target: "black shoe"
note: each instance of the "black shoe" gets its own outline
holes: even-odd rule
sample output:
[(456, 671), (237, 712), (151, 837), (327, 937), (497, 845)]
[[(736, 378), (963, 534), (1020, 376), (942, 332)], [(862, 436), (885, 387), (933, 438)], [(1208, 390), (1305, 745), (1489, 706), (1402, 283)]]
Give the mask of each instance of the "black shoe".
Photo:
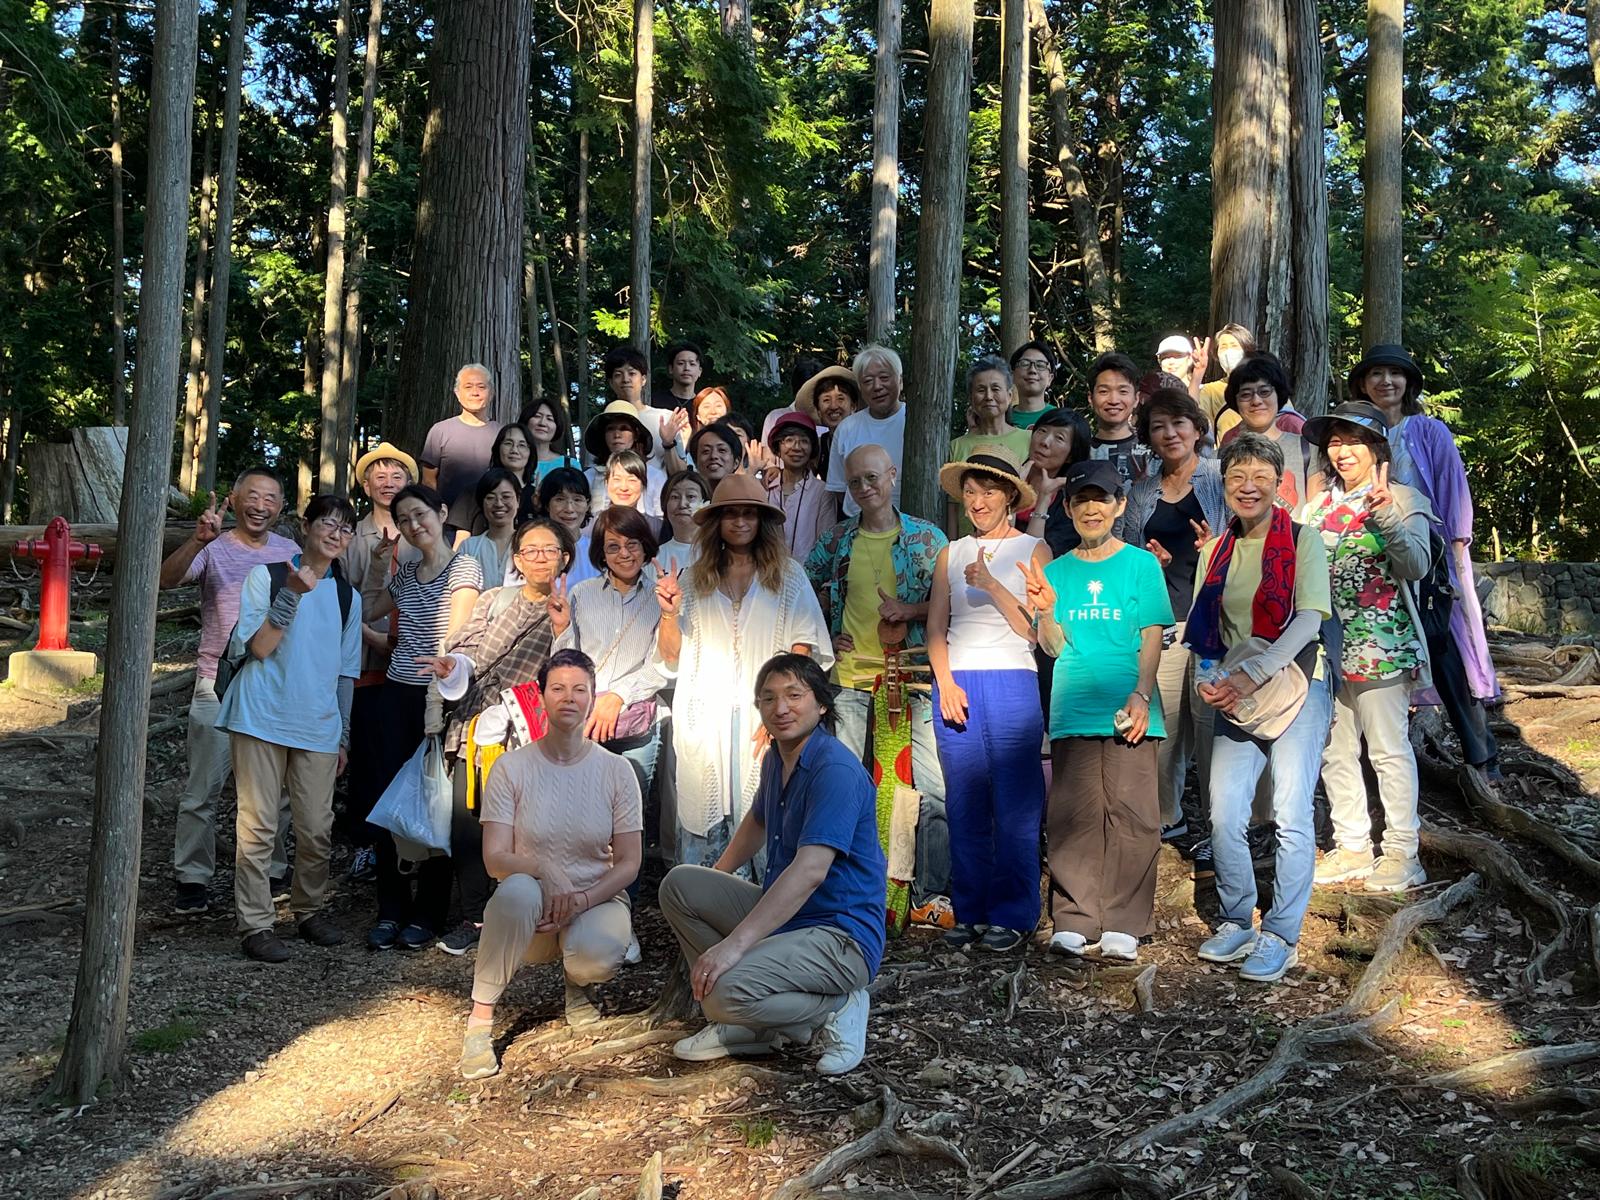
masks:
[(271, 898), (274, 903), (286, 902), (290, 899), (292, 887), (292, 873), (283, 876), (270, 879), (270, 892)]
[(439, 949), (454, 956), (461, 956), (478, 944), (481, 934), (481, 925), (470, 922), (463, 922), (444, 936), (437, 944)]
[(242, 942), (242, 949), (246, 956), (257, 961), (277, 964), (290, 960), (290, 953), (287, 947), (271, 929), (257, 931), (246, 936)]
[(362, 847), (357, 850), (347, 875), (348, 880), (357, 883), (371, 883), (377, 879), (377, 860), (375, 851), (370, 847)]
[(382, 951), (392, 949), (396, 946), (401, 930), (397, 921), (384, 919), (377, 922), (367, 935), (367, 945), (369, 949)]
[(1277, 828), (1274, 822), (1248, 828), (1247, 839), (1253, 864), (1270, 863), (1275, 860), (1278, 847)]
[(1192, 876), (1197, 879), (1211, 876), (1215, 874), (1212, 844), (1210, 837), (1206, 837), (1195, 843), (1191, 849), (1192, 869)]
[(1024, 931), (995, 926), (991, 926), (983, 935), (978, 944), (985, 950), (996, 952), (1008, 952), (1017, 948), (1025, 942), (1027, 935)]
[(1177, 822), (1169, 825), (1164, 825), (1161, 832), (1161, 842), (1167, 842), (1178, 840), (1187, 836), (1189, 831), (1186, 818), (1180, 817)]
[(422, 950), (435, 939), (436, 935), (432, 929), (416, 924), (411, 924), (401, 930), (396, 943), (401, 949), (414, 952)]
[(958, 923), (941, 935), (941, 939), (946, 946), (955, 949), (964, 949), (976, 942), (980, 936), (979, 931), (972, 926)]
[(176, 895), (172, 910), (176, 915), (186, 916), (202, 915), (209, 911), (209, 901), (208, 890), (205, 884), (178, 882), (176, 886)]
[(320, 912), (310, 915), (298, 923), (298, 932), (300, 937), (317, 945), (326, 947), (340, 944), (344, 941), (345, 933), (327, 917)]

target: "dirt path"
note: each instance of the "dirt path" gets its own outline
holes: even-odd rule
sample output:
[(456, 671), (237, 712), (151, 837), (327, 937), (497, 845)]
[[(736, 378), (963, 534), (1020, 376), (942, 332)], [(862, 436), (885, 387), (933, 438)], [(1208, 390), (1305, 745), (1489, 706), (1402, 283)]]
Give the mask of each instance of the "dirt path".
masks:
[[(1101, 1160), (1126, 1136), (1210, 1101), (1259, 1069), (1289, 1027), (1346, 1003), (1388, 913), (1321, 892), (1301, 945), (1303, 967), (1282, 988), (1258, 989), (1194, 958), (1202, 932), (1177, 863), (1163, 866), (1161, 926), (1140, 957), (1155, 968), (1150, 1011), (1140, 1011), (1130, 978), (1045, 957), (1037, 943), (1023, 955), (950, 955), (924, 930), (893, 943), (874, 1010), (867, 1064), (844, 1080), (820, 1080), (805, 1053), (765, 1060), (758, 1069), (677, 1064), (664, 1044), (585, 1057), (586, 1040), (565, 1037), (555, 967), (525, 969), (499, 1009), (506, 1068), (495, 1080), (465, 1085), (454, 1075), (473, 963), (437, 952), (370, 954), (360, 944), (374, 904), (370, 889), (340, 880), (332, 911), (351, 939), (334, 950), (293, 943), (293, 962), (274, 968), (241, 958), (228, 913), (196, 921), (169, 917), (172, 811), (185, 765), (181, 727), (153, 741), (126, 1091), (84, 1111), (44, 1109), (35, 1102), (58, 1054), (70, 1011), (89, 830), (90, 751), (81, 743), (5, 745), (0, 804), (0, 908), (59, 906), (0, 918), (0, 1143), (0, 1195), (193, 1200), (255, 1183), (248, 1196), (378, 1197), (504, 1198), (634, 1197), (647, 1158), (660, 1151), (667, 1196), (729, 1200), (766, 1194), (874, 1125), (880, 1085), (967, 1155), (973, 1177), (941, 1159), (890, 1154), (853, 1165), (834, 1182), (862, 1194), (965, 1196), (999, 1171), (998, 1189)], [(1401, 1006), (1371, 1044), (1328, 1047), (1239, 1114), (1126, 1160), (1156, 1196), (1457, 1197), (1458, 1162), (1471, 1151), (1529, 1173), (1549, 1196), (1600, 1196), (1589, 1143), (1560, 1111), (1522, 1116), (1497, 1107), (1510, 1094), (1563, 1084), (1600, 1088), (1600, 1060), (1497, 1080), (1492, 1086), (1417, 1087), (1420, 1080), (1512, 1050), (1600, 1039), (1592, 951), (1582, 929), (1532, 987), (1522, 970), (1552, 929), (1541, 912), (1487, 880), (1477, 896), (1421, 932), (1383, 993)], [(670, 964), (666, 931), (654, 909), (652, 870), (638, 922), (645, 958), (603, 991), (610, 1010), (639, 1011), (658, 993)], [(1509, 720), (1535, 725), (1525, 762), (1564, 761), (1595, 782), (1571, 744), (1596, 736), (1592, 720), (1529, 700), (1507, 708)], [(1503, 792), (1582, 833), (1599, 823), (1594, 796), (1524, 772)], [(1507, 842), (1516, 860), (1581, 917), (1600, 888), (1526, 846)], [(1428, 795), (1425, 815), (1441, 826), (1472, 828), (1458, 795)], [(1425, 855), (1435, 895), (1470, 864)], [(25, 728), (27, 716), (0, 692), (0, 729)], [(167, 665), (181, 665), (192, 647), (176, 632), (162, 644)], [(182, 711), (186, 693), (164, 698), (153, 719)], [(221, 869), (214, 892), (226, 902), (232, 871)], [(1196, 890), (1201, 913), (1212, 900), (1204, 880)]]

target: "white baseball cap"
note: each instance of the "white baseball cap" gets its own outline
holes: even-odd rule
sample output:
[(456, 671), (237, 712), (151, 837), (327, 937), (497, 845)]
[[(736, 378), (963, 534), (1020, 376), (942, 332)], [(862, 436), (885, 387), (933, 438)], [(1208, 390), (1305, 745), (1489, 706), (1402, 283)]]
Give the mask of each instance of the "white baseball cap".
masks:
[(1188, 338), (1182, 335), (1170, 335), (1162, 340), (1158, 347), (1156, 356), (1158, 361), (1163, 357), (1171, 355), (1190, 356), (1193, 352), (1193, 347)]

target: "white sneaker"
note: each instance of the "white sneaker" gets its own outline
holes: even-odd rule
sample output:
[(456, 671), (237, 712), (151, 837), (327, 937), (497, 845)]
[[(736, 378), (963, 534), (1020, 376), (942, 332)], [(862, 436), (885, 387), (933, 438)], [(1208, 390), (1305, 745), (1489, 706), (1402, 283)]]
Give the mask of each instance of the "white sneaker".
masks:
[(870, 1001), (868, 993), (864, 988), (850, 993), (843, 1007), (836, 1011), (819, 1027), (815, 1039), (823, 1051), (817, 1065), (819, 1073), (825, 1075), (837, 1075), (847, 1073), (860, 1064), (864, 1056)]
[(1103, 932), (1098, 945), (1101, 959), (1113, 959), (1127, 961), (1136, 961), (1138, 957), (1138, 940), (1134, 936), (1116, 932)]
[(1071, 931), (1064, 930), (1055, 934), (1050, 940), (1047, 949), (1051, 952), (1075, 956), (1082, 956), (1088, 947), (1088, 942), (1084, 935)]
[(1426, 882), (1426, 873), (1416, 857), (1404, 857), (1385, 854), (1379, 857), (1363, 885), (1365, 891), (1387, 893), (1404, 891), (1411, 887), (1418, 886)]
[(1314, 881), (1317, 885), (1334, 884), (1359, 879), (1364, 879), (1373, 872), (1374, 858), (1370, 849), (1362, 850), (1352, 850), (1337, 848), (1322, 856), (1316, 863)]
[(756, 1055), (769, 1053), (790, 1040), (782, 1030), (756, 1030), (741, 1026), (717, 1023), (711, 1023), (695, 1034), (680, 1040), (673, 1045), (673, 1056), (684, 1061), (709, 1061), (733, 1055)]

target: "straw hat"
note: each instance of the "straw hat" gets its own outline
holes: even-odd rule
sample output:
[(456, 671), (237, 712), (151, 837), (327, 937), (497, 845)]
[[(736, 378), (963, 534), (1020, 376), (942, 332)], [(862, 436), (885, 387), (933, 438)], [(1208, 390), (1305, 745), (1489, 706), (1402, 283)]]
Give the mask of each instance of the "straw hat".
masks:
[(596, 462), (603, 462), (610, 454), (605, 442), (605, 431), (608, 424), (618, 419), (624, 419), (631, 423), (635, 437), (633, 450), (648, 461), (654, 449), (654, 437), (641, 420), (637, 410), (631, 402), (624, 400), (613, 400), (589, 422), (584, 431), (584, 447)]
[(782, 508), (769, 500), (767, 491), (754, 476), (740, 472), (726, 476), (716, 487), (710, 502), (695, 512), (694, 519), (698, 525), (704, 525), (719, 508), (750, 506), (764, 509), (781, 521), (786, 518)]
[(942, 489), (952, 498), (959, 502), (962, 498), (961, 477), (970, 470), (1013, 484), (1021, 495), (1017, 507), (1020, 511), (1032, 508), (1037, 502), (1036, 492), (1026, 480), (1022, 468), (1010, 450), (1001, 444), (979, 444), (973, 448), (966, 459), (947, 463), (939, 471), (939, 481)]
[(796, 393), (794, 402), (795, 410), (816, 419), (815, 393), (831, 380), (845, 380), (859, 396), (859, 385), (853, 372), (844, 366), (834, 365), (826, 368), (814, 375), (803, 383)]
[(368, 468), (376, 462), (387, 459), (392, 459), (404, 466), (413, 482), (419, 481), (420, 477), (417, 465), (413, 457), (388, 441), (383, 441), (359, 457), (356, 463), (355, 476), (357, 480), (363, 480)]

